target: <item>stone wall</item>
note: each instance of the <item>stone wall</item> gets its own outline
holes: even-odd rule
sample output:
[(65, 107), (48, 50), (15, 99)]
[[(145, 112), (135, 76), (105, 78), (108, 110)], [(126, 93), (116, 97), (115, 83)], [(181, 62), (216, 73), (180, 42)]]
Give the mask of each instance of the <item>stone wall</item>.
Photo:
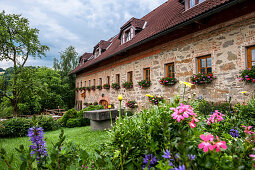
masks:
[[(183, 37), (140, 53), (115, 62), (111, 64), (77, 76), (77, 82), (81, 82), (87, 81), (91, 80), (91, 85), (93, 85), (93, 79), (96, 79), (96, 85), (98, 85), (99, 78), (102, 78), (104, 85), (106, 82), (106, 77), (110, 76), (111, 83), (115, 82), (116, 74), (120, 74), (120, 78), (121, 82), (127, 81), (127, 72), (133, 71), (133, 78), (134, 88), (129, 90), (122, 88), (118, 90), (111, 89), (106, 91), (105, 89), (86, 92), (86, 97), (82, 98), (80, 94), (82, 92), (77, 92), (76, 96), (76, 100), (81, 100), (89, 103), (98, 102), (103, 99), (118, 106), (117, 94), (123, 94), (124, 104), (129, 100), (134, 100), (138, 102), (139, 108), (148, 106), (148, 100), (145, 94), (160, 95), (166, 99), (171, 98), (175, 95), (179, 94), (179, 82), (171, 87), (164, 87), (159, 84), (159, 79), (165, 76), (165, 64), (174, 62), (175, 66), (175, 71), (177, 80), (184, 81), (190, 81), (190, 76), (197, 72), (197, 57), (207, 55), (211, 55), (212, 59), (212, 67), (214, 75), (218, 78), (211, 83), (212, 84), (195, 86), (191, 89), (187, 88), (187, 97), (195, 92), (197, 97), (201, 96), (208, 100), (217, 102), (226, 101), (227, 96), (231, 96), (234, 102), (242, 101), (242, 97), (239, 91), (248, 91), (253, 93), (255, 89), (255, 85), (238, 81), (239, 72), (247, 67), (246, 47), (255, 45), (255, 13), (250, 14), (212, 27), (208, 29)], [(143, 79), (143, 69), (150, 67), (151, 71), (150, 77), (152, 84), (148, 89), (142, 89), (138, 87), (137, 82)]]

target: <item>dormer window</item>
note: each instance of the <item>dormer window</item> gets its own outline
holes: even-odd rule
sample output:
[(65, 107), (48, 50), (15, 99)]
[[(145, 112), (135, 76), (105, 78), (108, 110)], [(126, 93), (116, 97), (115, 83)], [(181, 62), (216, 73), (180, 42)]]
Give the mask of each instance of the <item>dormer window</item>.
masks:
[(100, 54), (100, 49), (98, 47), (95, 51), (95, 57), (98, 57)]
[(133, 37), (133, 29), (131, 28), (125, 31), (125, 42), (126, 42), (130, 41)]
[(185, 0), (187, 7), (186, 5), (186, 9), (192, 8), (198, 4), (203, 2), (206, 0)]

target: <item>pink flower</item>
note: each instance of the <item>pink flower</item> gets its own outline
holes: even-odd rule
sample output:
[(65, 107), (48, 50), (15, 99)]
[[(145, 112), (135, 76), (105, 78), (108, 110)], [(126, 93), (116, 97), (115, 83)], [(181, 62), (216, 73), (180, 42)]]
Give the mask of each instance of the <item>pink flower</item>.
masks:
[(214, 139), (213, 135), (209, 134), (206, 135), (202, 134), (201, 133), (200, 138), (204, 141), (198, 145), (198, 148), (201, 149), (203, 148), (203, 151), (206, 152), (208, 151), (209, 148), (212, 152), (214, 148), (214, 146), (213, 148), (212, 142)]
[[(253, 160), (255, 160), (255, 159), (255, 155), (251, 154), (249, 156), (253, 158), (254, 158)], [(255, 151), (255, 148), (252, 149)]]
[(214, 148), (216, 148), (216, 152), (219, 152), (220, 151), (220, 147), (224, 149), (227, 149), (227, 146), (225, 141), (220, 141), (220, 140), (217, 135), (216, 137), (218, 141), (218, 142), (215, 143), (213, 147)]
[(223, 120), (223, 116), (226, 116), (224, 115), (217, 110), (215, 110), (215, 111), (212, 116), (211, 114), (209, 119), (208, 117), (207, 123), (209, 126), (212, 122), (213, 124), (219, 122)]
[(194, 120), (195, 122), (199, 122), (199, 120), (197, 118), (193, 117), (191, 122), (189, 122), (190, 127), (192, 128), (196, 127), (196, 123), (195, 125)]
[(244, 133), (251, 135), (251, 134), (255, 134), (254, 132), (250, 131), (250, 129), (254, 126), (249, 126), (247, 127), (245, 126), (241, 126), (245, 128)]
[(181, 102), (180, 106), (179, 106), (175, 108), (169, 108), (174, 111), (174, 113), (170, 115), (174, 118), (172, 119), (176, 119), (179, 122), (185, 118), (188, 118), (190, 116), (198, 116), (193, 112), (193, 108), (189, 105), (185, 105), (182, 103)]

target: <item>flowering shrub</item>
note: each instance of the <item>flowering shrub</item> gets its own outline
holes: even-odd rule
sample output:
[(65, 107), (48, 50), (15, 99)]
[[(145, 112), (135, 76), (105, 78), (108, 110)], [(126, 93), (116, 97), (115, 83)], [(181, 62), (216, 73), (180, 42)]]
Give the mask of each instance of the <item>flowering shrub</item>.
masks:
[(161, 78), (159, 82), (160, 82), (161, 85), (165, 86), (169, 86), (173, 85), (178, 81), (173, 77), (165, 77)]
[(239, 79), (241, 81), (250, 82), (248, 83), (252, 82), (255, 83), (255, 66), (251, 67), (253, 68), (249, 68), (240, 72), (241, 75)]
[(139, 87), (143, 89), (144, 88), (149, 87), (151, 85), (151, 81), (149, 80), (150, 81), (146, 80), (142, 80), (138, 82)]
[(226, 116), (224, 115), (217, 110), (215, 110), (215, 111), (212, 116), (211, 114), (209, 119), (208, 117), (207, 123), (209, 126), (212, 122), (213, 124), (219, 122), (223, 120), (223, 116)]
[(142, 165), (143, 169), (146, 167), (149, 169), (151, 169), (151, 168), (156, 166), (157, 162), (157, 161), (156, 157), (152, 154), (147, 154), (149, 155), (145, 155), (145, 157), (143, 159), (143, 167)]
[(103, 87), (105, 89), (110, 89), (110, 85), (108, 84), (104, 84)]
[(112, 83), (112, 86), (111, 87), (116, 90), (120, 89), (120, 85), (117, 83)]
[(151, 103), (155, 105), (158, 105), (159, 103), (159, 101), (163, 101), (163, 97), (159, 96), (155, 96), (147, 94), (146, 95)]
[(137, 107), (137, 103), (134, 101), (128, 101), (126, 104), (127, 107), (132, 108), (136, 108)]
[(103, 88), (101, 87), (103, 86), (99, 85), (95, 87), (100, 90)]
[(203, 84), (210, 83), (217, 77), (213, 76), (213, 73), (197, 73), (199, 74), (195, 74), (190, 77), (192, 83), (195, 84)]
[(125, 82), (121, 85), (126, 89), (130, 89), (133, 88), (133, 82)]

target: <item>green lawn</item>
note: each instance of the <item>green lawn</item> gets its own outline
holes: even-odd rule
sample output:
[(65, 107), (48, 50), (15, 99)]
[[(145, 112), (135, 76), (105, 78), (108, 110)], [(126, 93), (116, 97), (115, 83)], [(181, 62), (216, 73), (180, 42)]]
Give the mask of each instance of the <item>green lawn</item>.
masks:
[[(105, 142), (108, 138), (108, 135), (106, 131), (91, 131), (89, 126), (85, 127), (71, 128), (62, 128), (64, 129), (64, 133), (66, 137), (66, 140), (70, 140), (74, 141), (82, 146), (82, 148), (86, 149), (87, 151), (91, 151), (93, 152), (100, 144)], [(19, 157), (18, 152), (14, 149), (20, 147), (18, 146), (22, 144), (26, 147), (30, 147), (29, 146), (31, 143), (28, 137), (21, 137), (17, 138), (1, 138), (0, 141), (0, 148), (4, 148), (7, 152), (7, 153), (14, 154), (14, 164), (13, 164), (17, 169), (17, 165), (19, 161)], [(52, 147), (52, 142), (54, 143), (58, 140), (60, 132), (60, 130), (55, 130), (57, 131), (46, 132), (44, 136), (45, 136), (47, 145), (47, 150), (50, 150)], [(0, 167), (4, 167), (3, 166), (0, 162)]]

